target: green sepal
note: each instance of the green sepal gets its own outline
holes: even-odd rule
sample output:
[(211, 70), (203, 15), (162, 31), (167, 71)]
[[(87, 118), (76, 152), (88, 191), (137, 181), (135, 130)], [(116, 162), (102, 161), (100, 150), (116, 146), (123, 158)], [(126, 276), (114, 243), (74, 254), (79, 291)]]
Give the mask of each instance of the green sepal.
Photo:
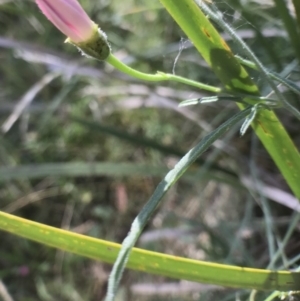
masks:
[(69, 38), (67, 38), (65, 42), (71, 44), (75, 46), (81, 51), (83, 55), (97, 59), (102, 61), (107, 59), (111, 52), (111, 48), (109, 42), (107, 41), (107, 37), (105, 33), (99, 28), (97, 24), (94, 25), (95, 28), (94, 33), (87, 41), (81, 42), (75, 42), (73, 41)]

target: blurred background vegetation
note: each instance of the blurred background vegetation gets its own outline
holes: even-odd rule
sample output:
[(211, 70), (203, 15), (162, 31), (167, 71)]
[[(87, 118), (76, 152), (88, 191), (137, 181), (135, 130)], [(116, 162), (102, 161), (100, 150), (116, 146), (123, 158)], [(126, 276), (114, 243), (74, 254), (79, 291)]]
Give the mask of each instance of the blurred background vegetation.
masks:
[[(126, 235), (135, 216), (151, 195), (159, 181), (181, 156), (206, 134), (237, 111), (234, 103), (207, 104), (200, 107), (178, 108), (178, 101), (207, 95), (201, 91), (176, 83), (151, 83), (141, 82), (119, 73), (104, 63), (84, 58), (71, 46), (63, 43), (65, 38), (43, 16), (33, 1), (17, 0), (0, 0), (0, 119), (1, 124), (0, 145), (0, 209), (45, 224), (120, 243)], [(139, 246), (148, 249), (191, 258), (244, 266), (265, 268), (278, 248), (283, 247), (273, 268), (296, 268), (299, 246), (299, 227), (290, 223), (298, 218), (295, 208), (297, 203), (271, 160), (250, 129), (242, 139), (236, 129), (215, 144), (171, 190), (139, 241)], [(154, 73), (158, 70), (176, 74), (217, 86), (221, 85), (194, 48), (158, 1), (136, 0), (80, 0), (83, 6), (91, 17), (107, 34), (115, 55), (138, 70)], [(1, 232), (0, 237), (0, 299), (9, 300), (6, 291), (16, 300), (101, 300), (104, 295), (111, 266), (62, 252)], [(225, 18), (247, 42), (268, 68), (289, 75), (295, 81), (299, 80), (299, 70), (288, 37), (272, 0), (215, 1)], [(117, 297), (122, 300), (243, 300), (248, 296), (248, 292), (175, 280), (127, 270)], [(278, 111), (279, 115), (296, 144), (300, 145), (299, 123), (286, 111)], [(299, 108), (299, 103), (292, 93), (286, 92), (291, 102)], [(281, 243), (288, 229), (294, 230), (290, 238)], [(224, 37), (238, 55), (239, 53), (225, 32)], [(268, 87), (260, 86), (264, 95), (269, 93)], [(253, 73), (254, 80), (260, 85), (260, 77)], [(288, 3), (292, 15), (294, 8)]]

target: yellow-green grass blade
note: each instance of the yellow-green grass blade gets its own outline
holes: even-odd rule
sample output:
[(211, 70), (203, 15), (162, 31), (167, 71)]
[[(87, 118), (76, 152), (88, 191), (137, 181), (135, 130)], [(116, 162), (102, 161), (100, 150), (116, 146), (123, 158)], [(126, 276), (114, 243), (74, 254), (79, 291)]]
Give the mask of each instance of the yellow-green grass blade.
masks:
[[(228, 46), (201, 10), (194, 0), (159, 0), (161, 2), (193, 43), (206, 61), (212, 68), (215, 73), (228, 90), (256, 95), (259, 93), (258, 89), (251, 79), (246, 71), (235, 58)], [(273, 159), (295, 196), (300, 199), (300, 156), (298, 151), (284, 128), (274, 112), (265, 110), (260, 112), (253, 123), (254, 130)], [(244, 105), (239, 105), (240, 109), (244, 109)]]
[(246, 71), (236, 59), (227, 44), (212, 25), (207, 17), (202, 12), (194, 0), (185, 0), (181, 1), (173, 0), (160, 0), (161, 2), (188, 37), (221, 81), (227, 90), (239, 91), (243, 93), (258, 95), (259, 93), (258, 89)]
[[(296, 290), (300, 290), (300, 273), (296, 272), (263, 270), (259, 269), (245, 268), (188, 259), (145, 250), (136, 248), (133, 248), (128, 262), (127, 267), (136, 270), (175, 278), (188, 280), (205, 283), (213, 283), (219, 285), (230, 287), (255, 289), (262, 290), (278, 290), (283, 291)], [(114, 262), (122, 245), (103, 240), (97, 239), (34, 222), (9, 214), (0, 211), (0, 229), (36, 242), (93, 259), (110, 263)]]

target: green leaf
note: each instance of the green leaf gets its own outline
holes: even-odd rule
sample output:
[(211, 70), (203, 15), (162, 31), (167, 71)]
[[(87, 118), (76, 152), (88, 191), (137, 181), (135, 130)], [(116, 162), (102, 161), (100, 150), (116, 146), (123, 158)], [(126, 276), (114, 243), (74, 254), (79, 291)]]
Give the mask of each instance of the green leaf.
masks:
[(248, 108), (236, 114), (222, 124), (216, 129), (208, 134), (193, 148), (188, 152), (185, 155), (165, 177), (159, 184), (148, 201), (133, 221), (129, 233), (122, 243), (122, 247), (111, 272), (108, 284), (108, 289), (105, 301), (113, 301), (125, 267), (132, 249), (137, 241), (145, 226), (164, 196), (169, 190), (187, 170), (203, 152), (204, 152), (219, 138), (235, 125), (245, 118), (250, 112), (250, 108)]
[[(76, 177), (109, 176), (120, 177), (138, 175), (147, 177), (151, 176), (155, 177), (159, 176), (161, 177), (169, 171), (168, 167), (122, 162), (115, 163), (111, 162), (94, 162), (90, 163), (82, 162), (72, 162), (68, 163), (54, 163), (40, 164), (24, 165), (4, 167), (0, 167), (0, 182), (8, 181), (10, 180), (33, 179), (45, 177)], [(183, 178), (188, 181), (198, 181), (205, 178), (211, 180), (217, 181), (234, 186), (236, 188), (240, 188), (245, 189), (245, 187), (240, 183), (235, 175), (227, 173), (211, 171), (207, 170), (203, 175), (196, 171), (194, 172), (190, 171), (184, 174)]]
[[(228, 46), (201, 10), (194, 0), (160, 0), (165, 7), (174, 19), (183, 30), (228, 90), (232, 90), (238, 92), (257, 95), (259, 93), (258, 89), (245, 70), (236, 59)], [(263, 110), (258, 113), (252, 125), (256, 133), (274, 161), (291, 189), (297, 198), (300, 198), (300, 156), (298, 151), (281, 123), (273, 111)], [(238, 103), (239, 109), (245, 109), (244, 105)]]
[[(149, 273), (204, 283), (213, 283), (224, 286), (235, 287), (239, 287), (263, 290), (278, 290), (282, 291), (299, 290), (300, 285), (300, 273), (296, 272), (261, 270), (213, 263), (188, 259), (145, 250), (136, 248), (133, 248), (127, 264), (128, 268)], [(110, 263), (114, 262), (120, 249), (120, 245), (107, 241), (93, 238), (31, 221), (9, 214), (0, 211), (0, 229), (18, 236), (20, 236), (48, 246), (90, 258)]]

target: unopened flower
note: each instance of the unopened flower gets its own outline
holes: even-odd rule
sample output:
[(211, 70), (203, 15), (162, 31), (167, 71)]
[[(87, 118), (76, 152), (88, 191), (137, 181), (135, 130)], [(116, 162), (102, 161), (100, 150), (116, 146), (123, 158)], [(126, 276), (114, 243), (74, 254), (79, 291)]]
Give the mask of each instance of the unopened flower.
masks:
[(36, 0), (36, 2), (39, 7), (44, 14), (56, 27), (73, 41), (77, 43), (84, 41), (90, 38), (94, 31), (94, 24), (86, 13), (80, 5), (76, 0)]
[(35, 0), (38, 6), (45, 15), (58, 29), (68, 37), (66, 41), (76, 46), (85, 54), (104, 61), (110, 54), (110, 47), (107, 41), (107, 37), (89, 17), (80, 5), (77, 0)]

